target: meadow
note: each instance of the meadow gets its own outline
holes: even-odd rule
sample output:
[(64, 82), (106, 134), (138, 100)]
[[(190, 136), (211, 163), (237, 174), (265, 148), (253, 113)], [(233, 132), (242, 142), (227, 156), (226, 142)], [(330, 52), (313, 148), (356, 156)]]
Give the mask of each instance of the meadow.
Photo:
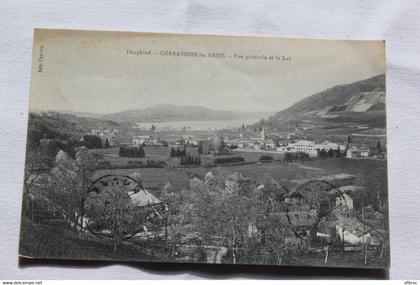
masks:
[(366, 159), (364, 160), (358, 160), (342, 158), (330, 159), (308, 161), (292, 162), (285, 162), (277, 161), (265, 163), (259, 163), (231, 166), (203, 167), (169, 168), (148, 168), (126, 169), (98, 170), (96, 174), (97, 177), (107, 174), (116, 174), (129, 175), (135, 172), (140, 173), (145, 186), (150, 192), (159, 197), (164, 185), (169, 182), (176, 190), (187, 189), (189, 184), (189, 179), (195, 176), (202, 177), (210, 170), (214, 175), (225, 177), (237, 171), (250, 178), (255, 184), (263, 184), (269, 179), (274, 178), (288, 186), (292, 186), (290, 180), (308, 179), (328, 175), (343, 173), (351, 174), (356, 176), (356, 185), (366, 186), (370, 192), (378, 184), (370, 185), (371, 179), (380, 179), (378, 183), (383, 188), (381, 192), (386, 194), (387, 190), (386, 179), (386, 161)]

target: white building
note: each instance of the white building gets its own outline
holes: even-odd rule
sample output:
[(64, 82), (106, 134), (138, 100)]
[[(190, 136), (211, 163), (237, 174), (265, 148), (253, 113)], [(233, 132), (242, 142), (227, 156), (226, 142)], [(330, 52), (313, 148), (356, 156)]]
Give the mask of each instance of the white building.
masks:
[(361, 149), (360, 147), (360, 156), (363, 157), (369, 157), (371, 155), (371, 151), (370, 149), (366, 147), (362, 147)]
[(357, 148), (353, 147), (352, 147), (348, 149), (346, 153), (346, 158), (357, 158), (359, 156), (359, 152)]
[(344, 219), (337, 222), (336, 227), (336, 232), (340, 239), (346, 243), (354, 245), (362, 245), (364, 244), (377, 245), (378, 243), (377, 239), (373, 238), (371, 234), (372, 228), (360, 222), (354, 218), (349, 219)]
[(330, 150), (334, 150), (336, 151), (338, 150), (343, 151), (345, 150), (345, 146), (344, 145), (340, 145), (336, 143), (331, 142), (327, 140), (319, 144), (316, 144), (316, 149), (328, 151), (327, 152)]
[(266, 148), (271, 149), (275, 149), (276, 147), (276, 145), (273, 140), (269, 139), (267, 140), (266, 140), (265, 144)]
[(292, 143), (288, 145), (288, 149), (293, 152), (307, 152), (316, 151), (316, 147), (315, 142), (307, 140), (301, 140), (294, 143)]
[(301, 140), (294, 143), (290, 143), (292, 144), (287, 145), (287, 151), (294, 152), (302, 152), (306, 153), (311, 157), (317, 157), (318, 153), (315, 142), (307, 140)]
[(371, 156), (371, 152), (370, 148), (366, 147), (361, 147), (357, 148), (355, 147), (351, 147), (351, 148), (347, 150), (346, 155), (347, 158), (354, 158), (365, 157), (369, 157)]
[(149, 144), (151, 143), (152, 139), (150, 135), (145, 135), (147, 136), (139, 136), (133, 137), (132, 144), (136, 145)]

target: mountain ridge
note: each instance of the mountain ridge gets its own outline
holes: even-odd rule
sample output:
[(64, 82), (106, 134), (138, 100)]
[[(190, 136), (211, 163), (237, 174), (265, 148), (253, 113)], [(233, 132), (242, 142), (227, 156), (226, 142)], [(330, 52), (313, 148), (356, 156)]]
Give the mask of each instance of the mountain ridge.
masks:
[(364, 133), (379, 129), (383, 132), (386, 127), (386, 92), (385, 75), (381, 74), (364, 80), (357, 81), (352, 83), (335, 86), (309, 96), (297, 102), (291, 106), (270, 116), (255, 125), (260, 127), (264, 126), (281, 133), (287, 133), (314, 139), (328, 139), (343, 140), (349, 135), (353, 133)]
[(147, 122), (185, 121), (193, 121), (228, 120), (252, 118), (259, 118), (267, 116), (271, 112), (256, 112), (236, 111), (214, 110), (206, 107), (190, 105), (191, 106), (184, 106), (168, 104), (156, 104), (143, 109), (136, 109), (126, 110), (114, 113), (103, 115), (102, 118), (119, 122), (124, 121)]
[[(337, 85), (335, 86), (309, 96), (297, 102), (288, 108), (272, 115), (271, 117), (275, 118), (294, 113), (311, 112), (316, 111), (325, 113), (330, 112), (363, 112), (371, 110), (380, 111), (385, 111), (385, 75), (381, 74), (370, 78), (347, 84)], [(374, 102), (376, 98), (379, 102)]]

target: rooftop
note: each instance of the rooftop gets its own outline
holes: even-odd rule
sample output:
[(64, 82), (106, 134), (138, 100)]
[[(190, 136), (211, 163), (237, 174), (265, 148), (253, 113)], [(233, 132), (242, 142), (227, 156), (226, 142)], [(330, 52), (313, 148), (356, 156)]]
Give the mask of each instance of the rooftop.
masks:
[(295, 143), (293, 144), (298, 145), (314, 145), (315, 143), (315, 142), (307, 140), (300, 140)]
[(355, 192), (360, 191), (365, 189), (365, 187), (353, 185), (347, 185), (345, 186), (339, 187), (338, 189), (343, 192), (347, 193), (348, 192)]
[(324, 176), (322, 176), (315, 180), (337, 180), (348, 179), (352, 179), (356, 177), (355, 175), (347, 174), (345, 173), (341, 173), (339, 174)]
[(132, 191), (128, 193), (132, 201), (135, 206), (140, 207), (151, 205), (153, 205), (161, 203), (161, 201), (153, 195), (147, 191), (145, 190), (141, 190), (137, 192)]
[(304, 211), (306, 212), (286, 212), (274, 213), (270, 214), (271, 218), (275, 218), (279, 220), (280, 223), (285, 224), (289, 224), (292, 226), (298, 227), (303, 226), (311, 226), (315, 224), (315, 217), (312, 213), (308, 212)]
[(372, 228), (360, 222), (355, 218), (351, 218), (353, 219), (344, 219), (340, 220), (337, 222), (337, 226), (359, 237), (360, 237), (372, 230)]

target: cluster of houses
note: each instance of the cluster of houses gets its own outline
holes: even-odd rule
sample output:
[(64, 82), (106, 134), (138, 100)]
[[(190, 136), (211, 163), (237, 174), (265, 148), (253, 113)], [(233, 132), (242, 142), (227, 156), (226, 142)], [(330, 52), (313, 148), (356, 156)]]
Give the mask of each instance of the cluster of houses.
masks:
[(308, 153), (309, 157), (313, 158), (317, 157), (320, 151), (324, 151), (328, 152), (332, 150), (342, 153), (345, 153), (346, 146), (328, 141), (328, 140), (321, 143), (315, 143), (314, 141), (306, 140), (299, 140), (295, 142), (288, 143), (278, 147), (276, 151), (283, 152), (299, 152)]
[[(382, 243), (384, 232), (370, 223), (359, 216), (365, 210), (363, 203), (364, 187), (355, 185), (356, 176), (343, 173), (340, 174), (318, 177), (311, 180), (312, 186), (306, 188), (301, 185), (308, 185), (309, 181), (294, 181), (298, 185), (290, 191), (281, 188), (275, 189), (283, 196), (284, 210), (273, 212), (263, 218), (269, 220), (275, 224), (280, 224), (284, 226), (284, 241), (287, 248), (295, 250), (308, 251), (314, 251), (323, 250), (324, 246), (332, 243), (339, 244), (344, 251), (360, 251), (364, 246), (377, 247)], [(258, 223), (249, 225), (248, 233), (254, 237), (261, 234)], [(249, 181), (237, 174), (234, 178), (227, 178), (244, 184)], [(321, 186), (323, 182), (325, 187), (317, 189), (321, 192), (316, 193), (315, 185)], [(257, 189), (264, 189), (265, 185), (260, 185)], [(336, 185), (332, 190), (331, 185)]]
[[(288, 134), (286, 139), (279, 141), (274, 141), (273, 139), (267, 138), (266, 129), (262, 126), (259, 137), (252, 137), (244, 138), (242, 132), (239, 138), (229, 139), (220, 137), (216, 135), (209, 137), (196, 137), (192, 134), (182, 135), (175, 138), (165, 138), (165, 141), (155, 138), (150, 135), (143, 135), (132, 137), (132, 145), (157, 146), (168, 146), (171, 148), (180, 148), (185, 146), (196, 147), (199, 149), (199, 153), (206, 155), (223, 151), (220, 147), (222, 143), (227, 149), (231, 149), (239, 151), (262, 152), (297, 153), (306, 153), (311, 158), (316, 158), (323, 154), (328, 154), (332, 151), (340, 156), (353, 159), (360, 158), (366, 158), (374, 156), (371, 144), (364, 144), (360, 142), (354, 143), (339, 143), (326, 140), (322, 142), (316, 142), (312, 140), (302, 139), (297, 139), (294, 134)], [(105, 135), (101, 134), (102, 138)]]
[[(274, 187), (280, 203), (285, 207), (264, 215), (263, 219), (273, 225), (282, 225), (284, 229), (282, 236), (285, 246), (289, 250), (300, 252), (317, 251), (321, 250), (326, 246), (336, 240), (336, 244), (342, 244), (342, 251), (360, 251), (365, 246), (380, 247), (385, 233), (360, 218), (360, 213), (363, 209), (363, 203), (361, 199), (366, 188), (355, 185), (356, 176), (344, 173), (313, 178), (311, 182), (316, 183), (327, 183), (324, 185), (335, 185), (334, 189), (322, 189), (329, 195), (314, 195), (320, 199), (316, 204), (301, 185), (307, 185), (309, 181), (294, 181), (296, 187), (289, 191), (277, 183), (256, 185), (254, 181), (238, 172), (234, 173), (227, 177), (224, 183), (226, 190), (234, 191), (236, 189), (245, 195), (255, 188), (261, 191), (265, 188)], [(161, 214), (168, 209), (161, 201), (145, 189), (133, 184), (133, 190), (128, 193), (135, 207), (142, 209), (146, 208), (150, 210), (150, 222), (153, 223), (154, 218), (161, 218)], [(249, 237), (261, 237), (264, 231), (261, 227), (262, 223), (256, 221), (250, 221), (247, 231)], [(203, 179), (203, 183), (208, 184), (216, 183), (214, 173), (208, 172)], [(145, 224), (143, 230), (135, 235), (139, 238), (149, 238), (148, 228), (149, 224)], [(129, 176), (136, 180), (140, 180), (135, 173)], [(323, 203), (321, 198), (326, 198), (329, 203)], [(329, 211), (323, 211), (323, 207)]]
[[(328, 204), (321, 201), (319, 208), (316, 209), (317, 215), (317, 223), (312, 219), (313, 215), (308, 209), (308, 199), (302, 191), (298, 190), (292, 190), (287, 196), (286, 203), (295, 206), (294, 211), (298, 211), (298, 215), (307, 214), (306, 223), (298, 222), (300, 223), (295, 225), (297, 229), (307, 231), (307, 241), (309, 245), (312, 241), (312, 246), (330, 244), (333, 240), (340, 241), (344, 250), (360, 250), (364, 246), (379, 246), (383, 238), (384, 233), (378, 228), (374, 228), (371, 223), (365, 221), (363, 214), (366, 205), (362, 205), (366, 189), (364, 187), (355, 185), (355, 176), (343, 173), (341, 174), (319, 177), (312, 180), (314, 182), (318, 181), (327, 183), (329, 185), (335, 185), (335, 189), (330, 189), (330, 194), (326, 197), (328, 200)], [(293, 216), (295, 212), (288, 212), (289, 216)], [(322, 207), (329, 207), (326, 212)]]

